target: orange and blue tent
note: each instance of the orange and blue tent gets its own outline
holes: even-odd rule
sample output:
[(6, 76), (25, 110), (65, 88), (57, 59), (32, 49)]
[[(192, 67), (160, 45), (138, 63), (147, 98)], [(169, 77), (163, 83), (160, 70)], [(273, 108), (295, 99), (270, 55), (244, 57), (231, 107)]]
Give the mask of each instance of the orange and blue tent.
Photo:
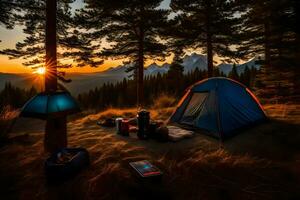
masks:
[(232, 79), (221, 77), (216, 77), (203, 80), (191, 86), (179, 103), (176, 110), (170, 118), (170, 122), (174, 123), (195, 129), (205, 129), (209, 135), (222, 139), (230, 137), (237, 133), (241, 128), (248, 127), (258, 122), (262, 122), (267, 118), (260, 103), (253, 93), (244, 85)]

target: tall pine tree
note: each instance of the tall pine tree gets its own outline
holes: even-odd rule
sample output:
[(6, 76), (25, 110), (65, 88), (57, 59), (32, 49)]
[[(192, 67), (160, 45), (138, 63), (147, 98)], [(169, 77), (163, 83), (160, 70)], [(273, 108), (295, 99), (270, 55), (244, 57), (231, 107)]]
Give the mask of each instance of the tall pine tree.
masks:
[[(0, 26), (3, 26), (11, 30), (17, 21), (18, 17), (18, 12), (19, 14), (24, 6), (26, 6), (31, 5), (25, 2), (27, 1), (23, 0), (0, 0)], [(32, 0), (28, 0), (30, 1)]]
[[(299, 74), (298, 64), (299, 48), (299, 32), (296, 24), (299, 22), (299, 1), (289, 0), (247, 0), (249, 1), (240, 0), (241, 5), (246, 8), (241, 17), (243, 21), (241, 32), (241, 43), (239, 50), (242, 56), (251, 57), (262, 55), (263, 59), (261, 72), (258, 76), (257, 80), (266, 88), (260, 90), (262, 95), (275, 96), (280, 96), (278, 94), (283, 87), (286, 87), (285, 91), (290, 91), (290, 94), (297, 92), (297, 90), (299, 83), (297, 74)], [(275, 82), (280, 83), (278, 88)]]
[[(46, 12), (42, 11), (46, 10), (46, 0), (32, 0), (26, 1), (24, 0), (24, 8), (22, 8), (22, 14), (18, 16), (19, 23), (24, 26), (23, 32), (26, 34), (26, 38), (22, 41), (17, 42), (15, 49), (5, 49), (0, 52), (2, 54), (7, 55), (12, 59), (24, 59), (25, 61), (23, 65), (34, 68), (33, 69), (45, 66), (46, 51), (45, 44)], [(91, 41), (87, 40), (84, 35), (80, 35), (74, 26), (74, 22), (72, 18), (71, 8), (70, 5), (75, 0), (58, 0), (56, 13), (57, 15), (57, 45), (58, 49), (57, 56), (58, 60), (57, 65), (58, 68), (67, 68), (75, 66), (82, 66), (89, 65), (94, 67), (103, 62), (100, 60), (90, 60), (88, 54), (92, 53), (92, 50), (87, 47)], [(63, 77), (64, 73), (58, 71), (58, 78), (63, 81), (68, 81)]]
[(132, 63), (131, 67), (127, 71), (134, 71), (134, 77), (137, 83), (137, 105), (143, 105), (144, 93), (143, 87), (144, 77), (144, 64), (147, 59), (162, 59), (166, 56), (165, 49), (165, 45), (160, 41), (159, 36), (166, 24), (168, 13), (168, 11), (158, 8), (162, 0), (105, 0), (101, 1), (93, 0), (85, 0), (86, 7), (79, 12), (78, 15), (84, 23), (83, 27), (87, 28), (90, 38), (95, 39), (94, 43), (100, 43), (104, 36), (109, 45), (102, 49), (94, 45), (95, 50), (100, 50), (102, 51), (96, 54), (104, 58), (124, 59), (126, 63)]
[(188, 0), (184, 1), (180, 0), (171, 0), (171, 7), (175, 13), (179, 13), (173, 20), (173, 30), (171, 34), (173, 38), (170, 42), (173, 45), (177, 45), (182, 48), (189, 49), (201, 49), (205, 53), (207, 53), (208, 71), (208, 75), (209, 77), (213, 76), (214, 55), (216, 54), (225, 58), (231, 58), (235, 56), (235, 52), (233, 50), (232, 45), (237, 43), (234, 38), (235, 32), (236, 32), (239, 20), (234, 14), (236, 13), (236, 5), (234, 1), (222, 0)]

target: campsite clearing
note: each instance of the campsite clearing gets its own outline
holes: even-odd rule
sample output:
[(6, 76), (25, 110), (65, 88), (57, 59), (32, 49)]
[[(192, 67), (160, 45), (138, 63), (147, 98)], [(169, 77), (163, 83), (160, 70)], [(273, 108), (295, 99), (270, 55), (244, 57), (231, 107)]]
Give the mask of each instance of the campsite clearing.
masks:
[[(271, 121), (251, 128), (222, 144), (218, 140), (199, 134), (192, 138), (176, 143), (171, 142), (161, 143), (154, 141), (143, 141), (132, 138), (117, 136), (114, 129), (108, 128), (100, 128), (95, 121), (101, 117), (126, 114), (128, 116), (135, 115), (136, 110), (113, 110), (74, 119), (68, 123), (69, 137), (69, 146), (74, 147), (80, 146), (88, 149), (91, 157), (91, 166), (73, 179), (62, 184), (51, 186), (46, 184), (43, 168), (46, 156), (43, 152), (43, 121), (37, 120), (19, 119), (10, 134), (11, 142), (0, 149), (0, 173), (1, 187), (0, 191), (4, 199), (97, 199), (152, 199), (156, 198), (175, 199), (184, 199), (188, 196), (193, 199), (300, 199), (300, 192), (300, 146), (300, 105), (267, 105), (264, 106)], [(150, 160), (164, 172), (162, 182), (158, 184), (141, 183), (132, 175), (128, 162), (142, 159)], [(159, 109), (152, 112), (156, 119), (162, 116), (158, 112), (171, 114), (172, 108), (165, 109)], [(25, 135), (21, 140), (19, 135)], [(161, 119), (166, 119), (166, 115)]]

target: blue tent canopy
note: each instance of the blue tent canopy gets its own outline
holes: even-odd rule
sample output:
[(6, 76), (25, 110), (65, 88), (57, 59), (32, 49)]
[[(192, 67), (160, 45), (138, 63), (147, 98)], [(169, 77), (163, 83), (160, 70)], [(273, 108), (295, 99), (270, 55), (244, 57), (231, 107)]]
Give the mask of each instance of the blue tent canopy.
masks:
[(195, 84), (190, 87), (187, 93), (180, 102), (176, 110), (170, 118), (170, 123), (176, 123), (180, 125), (183, 125), (197, 129), (204, 129), (208, 131), (210, 135), (223, 139), (232, 136), (235, 132), (237, 130), (241, 128), (266, 119), (266, 116), (260, 104), (254, 94), (246, 87), (240, 83), (228, 78), (219, 77), (215, 78), (206, 79)]
[(63, 116), (75, 113), (80, 111), (79, 107), (74, 98), (67, 92), (61, 91), (62, 92), (41, 93), (35, 96), (26, 103), (22, 108), (20, 116), (24, 117), (28, 117), (44, 119)]

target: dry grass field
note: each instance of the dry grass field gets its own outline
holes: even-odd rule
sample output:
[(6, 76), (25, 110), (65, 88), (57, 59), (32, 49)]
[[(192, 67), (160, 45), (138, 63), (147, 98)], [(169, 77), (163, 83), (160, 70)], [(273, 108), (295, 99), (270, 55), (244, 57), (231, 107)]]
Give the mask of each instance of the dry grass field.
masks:
[[(238, 200), (257, 199), (300, 199), (300, 105), (264, 105), (270, 121), (256, 126), (244, 131), (235, 137), (223, 143), (198, 133), (195, 137), (182, 141), (161, 143), (153, 140), (140, 141), (133, 134), (129, 137), (117, 136), (113, 128), (103, 128), (95, 124), (97, 120), (112, 116), (135, 117), (136, 109), (112, 109), (99, 113), (74, 117), (68, 122), (69, 147), (83, 147), (89, 150), (91, 161), (91, 165), (74, 178), (66, 182), (55, 185), (47, 185), (43, 169), (44, 161), (47, 156), (43, 151), (43, 136), (44, 122), (39, 120), (25, 119), (17, 119), (9, 135), (8, 142), (0, 147), (0, 191), (2, 199), (205, 199), (220, 200), (234, 199)], [(151, 182), (143, 181), (135, 177), (129, 167), (128, 162), (147, 158), (158, 166), (165, 174), (160, 182)], [(174, 108), (160, 109), (158, 105), (150, 110), (152, 118), (164, 120), (170, 116)]]

